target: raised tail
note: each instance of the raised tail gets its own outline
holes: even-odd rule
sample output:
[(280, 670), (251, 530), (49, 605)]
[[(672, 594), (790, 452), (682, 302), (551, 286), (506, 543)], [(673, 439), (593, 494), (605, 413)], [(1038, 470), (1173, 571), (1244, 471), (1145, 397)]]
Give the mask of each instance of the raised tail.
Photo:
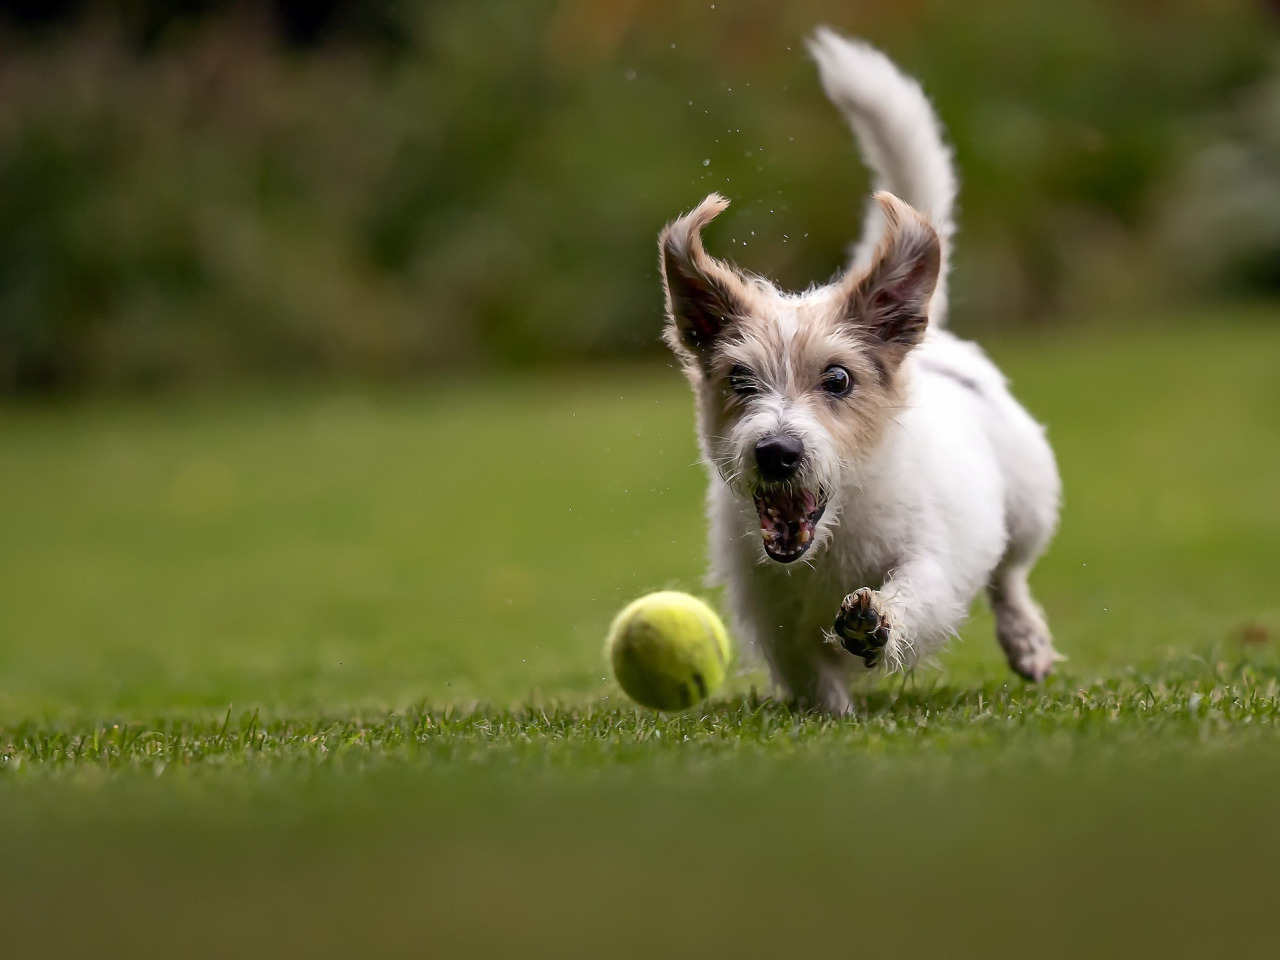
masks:
[[(863, 41), (844, 38), (826, 27), (817, 29), (807, 45), (817, 63), (825, 91), (854, 130), (864, 159), (874, 176), (874, 189), (893, 193), (928, 217), (938, 234), (942, 250), (941, 272), (930, 308), (930, 322), (941, 327), (947, 316), (947, 273), (954, 226), (954, 213), (957, 185), (951, 151), (944, 142), (940, 122), (918, 82), (902, 73), (884, 54)], [(868, 267), (886, 225), (880, 205), (873, 200), (867, 206), (862, 235), (853, 251), (854, 267)]]

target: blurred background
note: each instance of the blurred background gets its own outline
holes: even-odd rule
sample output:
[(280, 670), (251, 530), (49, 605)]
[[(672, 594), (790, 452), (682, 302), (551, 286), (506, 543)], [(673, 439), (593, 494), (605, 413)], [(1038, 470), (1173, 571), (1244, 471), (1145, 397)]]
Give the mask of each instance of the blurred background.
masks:
[(956, 263), (955, 326), (970, 334), (1013, 325), (1043, 325), (1204, 300), (1271, 298), (1280, 289), (1280, 16), (1262, 0), (1085, 0), (1069, 4), (1020, 0), (835, 0), (677, 2), (669, 0), (0, 0), (0, 394), (124, 391), (284, 378), (403, 379), (656, 353), (661, 309), (653, 242), (659, 226), (715, 188), (737, 202), (713, 231), (716, 250), (796, 288), (838, 269), (868, 186), (849, 134), (822, 95), (802, 40), (818, 22), (871, 39), (922, 81), (948, 126), (962, 175), (962, 211)]
[[(270, 956), (408, 952), (461, 956), (794, 955), (806, 938), (948, 956), (1063, 955), (1211, 956), (1272, 946), (1280, 678), (1280, 3), (1227, 0), (0, 0), (0, 894), (3, 942), (13, 956), (121, 955)], [(653, 588), (705, 591), (704, 490), (688, 389), (662, 346), (656, 232), (715, 189), (735, 203), (707, 232), (710, 249), (798, 289), (840, 269), (869, 187), (850, 134), (822, 94), (803, 40), (819, 22), (872, 40), (924, 84), (949, 130), (962, 178), (952, 325), (987, 348), (1054, 443), (1066, 490), (1062, 529), (1033, 579), (1068, 663), (1043, 687), (1021, 685), (1007, 670), (982, 605), (940, 662), (859, 693), (859, 715), (831, 724), (767, 700), (767, 677), (750, 658), (705, 712), (663, 719), (633, 712), (608, 676), (602, 638), (620, 604)]]

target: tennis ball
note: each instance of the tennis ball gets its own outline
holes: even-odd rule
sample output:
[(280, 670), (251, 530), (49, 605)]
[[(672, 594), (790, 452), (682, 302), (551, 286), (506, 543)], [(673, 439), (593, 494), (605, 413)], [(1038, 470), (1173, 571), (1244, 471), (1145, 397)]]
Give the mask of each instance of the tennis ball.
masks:
[(730, 657), (729, 641), (723, 624), (715, 612), (701, 600), (683, 592), (663, 591), (641, 597), (624, 608), (613, 621), (608, 638), (608, 649), (615, 675), (622, 689), (640, 705), (661, 710), (677, 710), (689, 707), (707, 697), (724, 682)]

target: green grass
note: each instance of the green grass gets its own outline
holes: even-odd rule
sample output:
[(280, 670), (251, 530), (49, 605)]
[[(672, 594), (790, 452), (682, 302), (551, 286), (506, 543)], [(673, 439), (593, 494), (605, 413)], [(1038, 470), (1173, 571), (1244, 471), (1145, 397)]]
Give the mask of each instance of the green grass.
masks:
[(258, 711), (233, 723), (230, 708), (222, 720), (161, 717), (150, 723), (111, 722), (82, 725), (22, 723), (7, 730), (4, 758), (10, 772), (68, 773), (92, 780), (110, 772), (131, 770), (162, 776), (171, 768), (200, 777), (258, 773), (317, 765), (353, 772), (401, 763), (487, 765), (519, 763), (564, 770), (639, 763), (699, 764), (709, 768), (774, 757), (817, 761), (847, 752), (890, 757), (945, 754), (953, 750), (978, 751), (994, 759), (1011, 756), (1036, 762), (1039, 753), (1082, 745), (1103, 758), (1141, 745), (1147, 760), (1187, 752), (1187, 744), (1198, 744), (1200, 752), (1268, 743), (1280, 713), (1280, 683), (1272, 673), (1245, 666), (1212, 669), (1198, 660), (1090, 683), (1058, 677), (1035, 689), (991, 680), (975, 687), (933, 686), (870, 693), (860, 699), (856, 718), (837, 719), (795, 710), (773, 699), (753, 696), (720, 701), (687, 714), (670, 716), (618, 709), (527, 708), (516, 710), (415, 709), (407, 713), (262, 720)]
[(1067, 488), (1062, 533), (1033, 580), (1069, 663), (1044, 687), (1024, 686), (1006, 672), (981, 609), (940, 664), (859, 692), (857, 715), (840, 721), (796, 713), (769, 698), (765, 676), (749, 663), (707, 708), (665, 719), (631, 709), (607, 677), (600, 648), (609, 617), (626, 599), (661, 586), (702, 591), (702, 487), (685, 388), (671, 368), (613, 368), (409, 390), (292, 391), (12, 408), (0, 412), (0, 898), (14, 955), (82, 953), (233, 955), (427, 953), (431, 955), (782, 955), (839, 944), (906, 953), (1128, 952), (1185, 955), (1253, 946), (1265, 929), (1280, 839), (1273, 801), (1280, 783), (1280, 594), (1280, 327), (1273, 316), (1213, 316), (1112, 330), (1099, 326), (989, 343), (1023, 399), (1050, 427)]

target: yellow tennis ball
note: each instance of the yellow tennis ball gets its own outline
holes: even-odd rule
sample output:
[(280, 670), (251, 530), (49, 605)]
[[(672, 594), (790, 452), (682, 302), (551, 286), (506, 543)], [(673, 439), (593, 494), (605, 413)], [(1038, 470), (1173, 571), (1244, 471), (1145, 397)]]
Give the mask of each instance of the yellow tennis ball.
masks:
[(724, 682), (730, 657), (728, 636), (719, 617), (706, 603), (688, 594), (672, 591), (651, 593), (634, 601), (617, 614), (609, 632), (608, 649), (615, 675), (622, 689), (640, 705), (661, 710), (677, 710), (689, 707), (710, 695)]

